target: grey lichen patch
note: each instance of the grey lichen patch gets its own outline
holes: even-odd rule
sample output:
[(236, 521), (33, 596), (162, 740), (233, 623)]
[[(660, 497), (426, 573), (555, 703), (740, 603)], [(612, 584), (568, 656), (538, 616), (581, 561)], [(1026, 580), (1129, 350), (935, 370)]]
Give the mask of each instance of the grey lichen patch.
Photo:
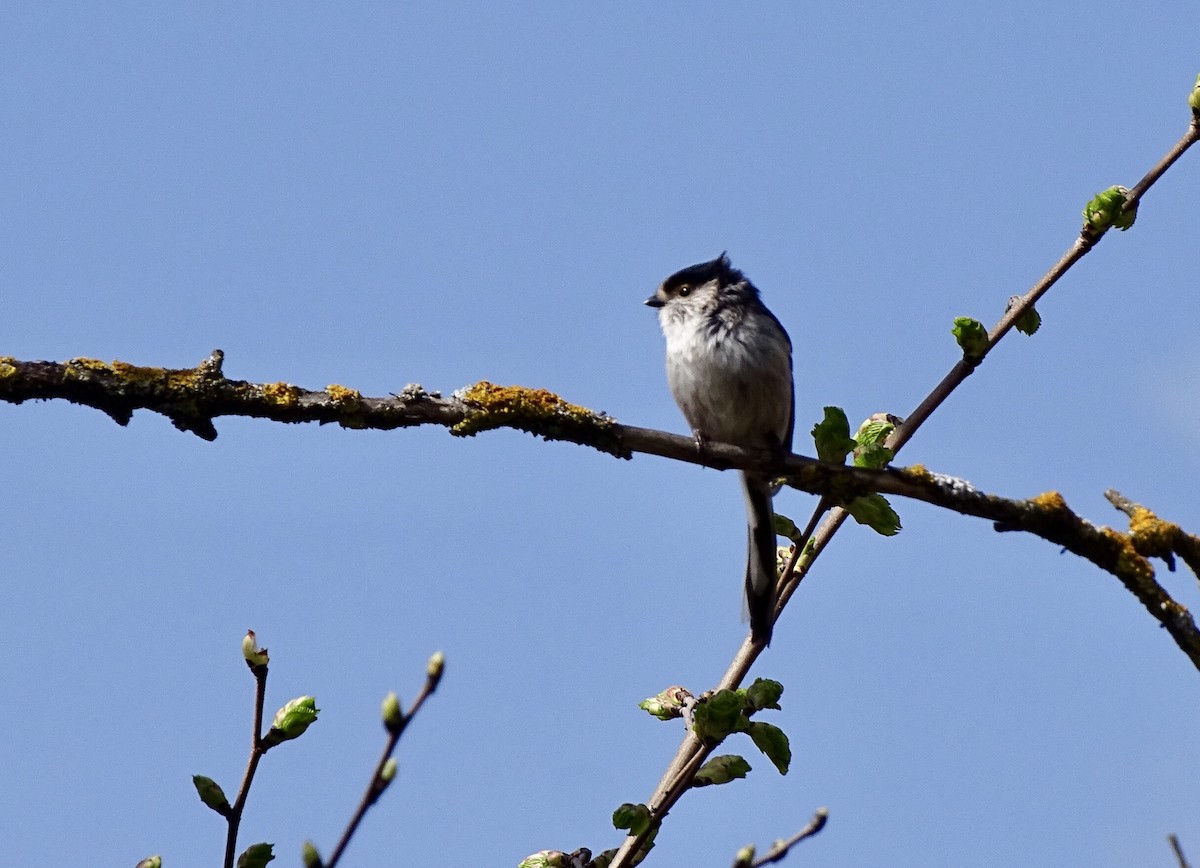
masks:
[(440, 391), (428, 392), (422, 385), (415, 383), (406, 384), (395, 396), (405, 402), (421, 400), (427, 398), (440, 398)]

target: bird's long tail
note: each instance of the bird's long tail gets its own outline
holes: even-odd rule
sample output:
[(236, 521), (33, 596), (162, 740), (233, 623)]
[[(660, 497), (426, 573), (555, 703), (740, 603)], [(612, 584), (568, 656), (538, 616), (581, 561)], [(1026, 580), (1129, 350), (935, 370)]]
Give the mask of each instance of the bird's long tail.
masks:
[(748, 526), (748, 550), (745, 587), (752, 636), (754, 640), (769, 644), (772, 634), (777, 576), (776, 538), (772, 500), (773, 491), (766, 478), (759, 475), (742, 472), (741, 477), (746, 506)]

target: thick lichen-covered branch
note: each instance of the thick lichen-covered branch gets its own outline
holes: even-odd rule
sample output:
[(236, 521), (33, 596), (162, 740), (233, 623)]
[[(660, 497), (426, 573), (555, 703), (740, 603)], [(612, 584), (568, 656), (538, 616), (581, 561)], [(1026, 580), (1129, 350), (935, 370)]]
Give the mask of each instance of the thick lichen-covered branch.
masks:
[(387, 397), (365, 397), (358, 390), (335, 384), (317, 392), (283, 382), (259, 383), (228, 379), (222, 372), (223, 352), (216, 350), (196, 368), (172, 369), (77, 358), (65, 362), (25, 361), (0, 356), (0, 400), (16, 404), (31, 400), (60, 399), (101, 410), (122, 425), (128, 424), (135, 410), (144, 409), (164, 415), (178, 428), (210, 441), (217, 437), (215, 419), (225, 416), (242, 416), (291, 423), (336, 423), (346, 428), (387, 430), (426, 424), (441, 425), (462, 436), (493, 428), (511, 427), (550, 439), (568, 440), (619, 456), (628, 457), (610, 417), (568, 403), (545, 390), (495, 386), (482, 381), (447, 398), (412, 384)]
[(338, 384), (317, 392), (281, 382), (263, 384), (225, 378), (222, 370), (223, 354), (218, 350), (194, 369), (169, 369), (87, 359), (52, 362), (0, 358), (0, 399), (12, 403), (57, 398), (100, 409), (124, 426), (137, 408), (165, 414), (179, 428), (210, 440), (217, 436), (214, 420), (222, 416), (246, 416), (284, 422), (336, 423), (348, 428), (390, 429), (428, 424), (442, 425), (461, 437), (496, 428), (516, 428), (548, 439), (572, 442), (625, 458), (640, 452), (713, 467), (767, 470), (787, 475), (791, 486), (845, 503), (860, 495), (875, 492), (903, 496), (995, 522), (998, 530), (1027, 532), (1064, 547), (1116, 576), (1169, 632), (1195, 665), (1200, 669), (1200, 635), (1190, 613), (1170, 597), (1157, 582), (1148, 558), (1178, 556), (1200, 573), (1200, 540), (1138, 505), (1127, 506), (1131, 528), (1129, 533), (1094, 526), (1069, 509), (1061, 497), (1054, 492), (1019, 501), (980, 491), (961, 479), (929, 472), (922, 467), (877, 470), (836, 465), (793, 454), (781, 462), (771, 454), (709, 442), (701, 452), (692, 438), (620, 424), (606, 415), (566, 401), (547, 390), (480, 382), (445, 397), (412, 384), (385, 398), (373, 398)]
[(1021, 531), (1035, 535), (1086, 559), (1117, 578), (1165, 628), (1194, 665), (1200, 670), (1200, 632), (1189, 610), (1174, 600), (1156, 580), (1149, 557), (1168, 557), (1173, 550), (1195, 568), (1189, 557), (1197, 539), (1140, 507), (1132, 512), (1129, 533), (1094, 525), (1071, 510), (1060, 494), (1051, 491), (1026, 500), (1013, 500), (978, 491), (962, 480), (935, 474), (919, 467), (884, 472), (898, 478), (886, 489), (891, 493), (913, 497), (966, 514), (994, 520), (997, 531)]

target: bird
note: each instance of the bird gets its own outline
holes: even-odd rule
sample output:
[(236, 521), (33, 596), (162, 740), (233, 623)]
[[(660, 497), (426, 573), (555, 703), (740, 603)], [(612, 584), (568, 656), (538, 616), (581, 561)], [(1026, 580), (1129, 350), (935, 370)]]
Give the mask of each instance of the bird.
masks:
[[(791, 451), (794, 423), (794, 393), (791, 339), (780, 322), (761, 300), (758, 289), (722, 254), (715, 259), (684, 268), (669, 276), (644, 303), (657, 311), (666, 346), (666, 371), (669, 388), (702, 452), (707, 441), (770, 450), (780, 458)], [(777, 552), (772, 499), (777, 489), (768, 473), (740, 471), (747, 515), (748, 539), (745, 591), (752, 640), (767, 645), (772, 637), (777, 577)]]

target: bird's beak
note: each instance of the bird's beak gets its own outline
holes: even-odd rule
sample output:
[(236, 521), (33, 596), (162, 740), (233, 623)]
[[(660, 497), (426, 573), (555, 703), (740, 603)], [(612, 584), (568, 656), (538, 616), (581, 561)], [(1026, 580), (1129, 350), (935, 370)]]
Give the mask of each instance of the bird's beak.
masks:
[(663, 307), (666, 303), (656, 294), (651, 296), (644, 301), (644, 304), (653, 308), (658, 309)]

